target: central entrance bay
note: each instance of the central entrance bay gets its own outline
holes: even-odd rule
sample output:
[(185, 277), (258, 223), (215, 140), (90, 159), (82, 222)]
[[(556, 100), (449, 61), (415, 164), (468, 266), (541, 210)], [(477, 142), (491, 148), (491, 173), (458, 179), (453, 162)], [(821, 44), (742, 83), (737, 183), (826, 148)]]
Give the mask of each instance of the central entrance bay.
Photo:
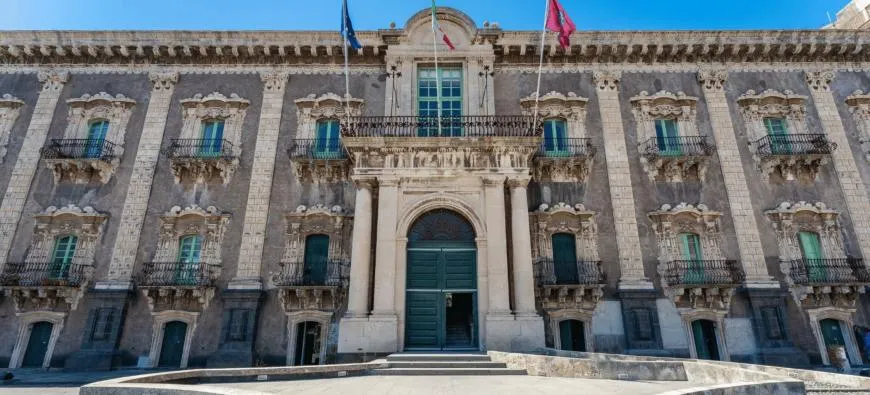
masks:
[(409, 350), (445, 350), (478, 349), (477, 326), (476, 316), (477, 312), (477, 253), (472, 226), (457, 213), (447, 210), (434, 210), (420, 217), (411, 228), (407, 253), (405, 348)]

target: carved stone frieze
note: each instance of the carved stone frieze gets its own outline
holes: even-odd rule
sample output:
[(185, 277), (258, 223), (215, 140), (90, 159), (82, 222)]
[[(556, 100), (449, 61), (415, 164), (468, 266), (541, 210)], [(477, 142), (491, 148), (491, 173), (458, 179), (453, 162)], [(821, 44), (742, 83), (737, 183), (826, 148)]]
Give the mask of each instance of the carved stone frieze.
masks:
[(557, 310), (564, 309), (575, 310), (594, 311), (599, 301), (603, 295), (604, 284), (585, 285), (581, 284), (579, 285), (542, 285), (536, 289), (536, 297), (544, 310)]
[[(570, 92), (566, 95), (556, 91), (552, 91), (541, 96), (537, 102), (537, 107), (538, 116), (543, 119), (556, 118), (560, 118), (567, 121), (567, 135), (570, 137), (582, 138), (586, 136), (585, 125), (588, 99), (577, 96), (575, 92)], [(535, 94), (533, 93), (525, 98), (521, 99), (520, 104), (522, 108), (522, 114), (528, 116), (534, 115), (535, 105)]]
[[(52, 286), (42, 286), (8, 287), (5, 286), (0, 288), (4, 296), (12, 300), (15, 307), (15, 311), (19, 313), (37, 311), (71, 311), (76, 309), (80, 300), (84, 295), (86, 287)], [(92, 276), (92, 270), (90, 270), (89, 278)]]
[(287, 286), (278, 289), (278, 296), (282, 306), (285, 311), (309, 310), (335, 310), (340, 308), (346, 299), (347, 288), (338, 286)]
[(216, 288), (212, 286), (168, 286), (140, 287), (141, 292), (146, 299), (151, 312), (169, 311), (174, 310), (183, 311), (204, 312), (215, 295)]
[(10, 136), (13, 127), (20, 114), (21, 109), (24, 105), (23, 101), (9, 94), (0, 95), (0, 164), (2, 164), (6, 154)]
[(340, 120), (350, 116), (360, 116), (364, 109), (364, 100), (354, 98), (342, 97), (334, 93), (327, 93), (320, 96), (314, 94), (295, 100), (297, 111), (297, 130), (294, 140), (294, 146), (290, 153), (297, 179), (304, 183), (330, 183), (347, 181), (351, 165), (340, 142), (334, 153), (325, 155), (316, 151), (316, 144), (312, 144), (316, 137), (317, 124), (319, 121)]
[(854, 121), (856, 125), (856, 136), (860, 144), (866, 160), (870, 161), (870, 95), (861, 90), (856, 90), (853, 94), (846, 98), (846, 102), (852, 115)]
[[(672, 93), (663, 90), (652, 95), (644, 91), (630, 99), (637, 126), (637, 138), (641, 164), (651, 181), (681, 182), (685, 180), (704, 180), (707, 165), (712, 154), (712, 145), (705, 136), (701, 136), (697, 124), (697, 106), (698, 98), (689, 96), (682, 92)], [(663, 148), (657, 138), (656, 120), (669, 119), (675, 121), (677, 129), (677, 137), (667, 137)]]

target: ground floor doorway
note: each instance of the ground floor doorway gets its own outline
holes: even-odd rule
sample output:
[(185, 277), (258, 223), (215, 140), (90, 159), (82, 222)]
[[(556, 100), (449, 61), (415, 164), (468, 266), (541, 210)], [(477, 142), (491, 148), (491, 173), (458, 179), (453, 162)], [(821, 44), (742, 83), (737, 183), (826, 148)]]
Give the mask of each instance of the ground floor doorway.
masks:
[(715, 360), (721, 360), (717, 335), (716, 324), (714, 321), (701, 319), (692, 322), (692, 332), (695, 345), (696, 354), (698, 359)]

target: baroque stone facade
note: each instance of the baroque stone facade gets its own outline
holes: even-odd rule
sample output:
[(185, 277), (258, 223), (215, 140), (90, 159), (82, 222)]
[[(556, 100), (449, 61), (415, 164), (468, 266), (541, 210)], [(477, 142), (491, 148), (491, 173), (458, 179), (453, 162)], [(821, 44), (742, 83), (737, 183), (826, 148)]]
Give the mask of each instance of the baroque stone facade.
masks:
[[(496, 24), (479, 25), (457, 9), (438, 8), (438, 21), (458, 47), (439, 46), (439, 70), (434, 70), (430, 10), (419, 11), (401, 27), (356, 33), (364, 48), (346, 53), (337, 32), (5, 32), (0, 39), (0, 148), (0, 363), (13, 367), (163, 367), (295, 365), (357, 360), (404, 350), (457, 349), (523, 351), (544, 347), (802, 365), (828, 363), (827, 348), (844, 346), (853, 364), (864, 363), (853, 325), (870, 326), (865, 255), (870, 253), (870, 84), (870, 33), (862, 31), (577, 32), (564, 50), (552, 36), (540, 47), (537, 33), (504, 30)], [(539, 98), (534, 93), (541, 49), (545, 57)], [(345, 92), (343, 57), (349, 56), (349, 92)], [(424, 94), (441, 82), (447, 98)], [(439, 101), (449, 116), (428, 112)]]

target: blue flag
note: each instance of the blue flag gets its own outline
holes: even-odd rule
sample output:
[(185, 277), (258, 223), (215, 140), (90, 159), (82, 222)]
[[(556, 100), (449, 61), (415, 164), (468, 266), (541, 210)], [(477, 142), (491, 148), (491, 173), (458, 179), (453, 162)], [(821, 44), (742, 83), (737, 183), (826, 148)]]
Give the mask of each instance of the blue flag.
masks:
[(348, 11), (347, 4), (347, 0), (343, 0), (342, 18), (341, 27), (341, 34), (345, 37), (348, 44), (354, 49), (358, 49), (363, 48), (359, 42), (356, 37)]

